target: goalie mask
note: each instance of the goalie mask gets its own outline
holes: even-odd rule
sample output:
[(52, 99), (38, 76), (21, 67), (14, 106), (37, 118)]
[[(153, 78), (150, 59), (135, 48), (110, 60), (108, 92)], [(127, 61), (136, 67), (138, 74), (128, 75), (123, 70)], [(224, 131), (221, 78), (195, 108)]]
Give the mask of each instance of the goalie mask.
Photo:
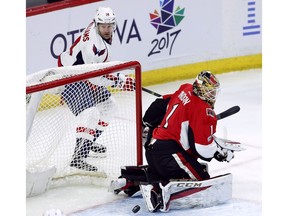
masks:
[(193, 84), (193, 90), (194, 94), (204, 101), (206, 101), (213, 109), (216, 99), (216, 98), (220, 90), (220, 84), (217, 78), (209, 71), (202, 71), (196, 78), (196, 79)]
[(114, 13), (111, 8), (107, 7), (99, 7), (96, 12), (96, 14), (94, 18), (96, 24), (98, 27), (98, 24), (109, 24), (113, 25), (113, 32), (116, 28), (116, 17)]

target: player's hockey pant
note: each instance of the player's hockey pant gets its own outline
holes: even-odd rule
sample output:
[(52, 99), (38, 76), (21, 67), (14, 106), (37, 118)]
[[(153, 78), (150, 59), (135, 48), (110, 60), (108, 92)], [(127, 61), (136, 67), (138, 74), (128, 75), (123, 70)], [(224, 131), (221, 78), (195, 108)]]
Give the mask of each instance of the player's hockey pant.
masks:
[(177, 142), (173, 140), (155, 140), (157, 141), (153, 144), (148, 145), (145, 153), (148, 164), (152, 172), (159, 175), (164, 181), (168, 181), (171, 179), (180, 179), (185, 178), (198, 180), (202, 180), (210, 178), (205, 166), (201, 165), (196, 159), (191, 157), (185, 150), (181, 148)]
[(83, 111), (91, 107), (96, 106), (96, 104), (102, 103), (107, 100), (108, 100), (111, 95), (111, 94), (107, 89), (105, 86), (97, 86), (92, 84), (88, 81), (84, 81), (80, 81), (75, 83), (69, 84), (65, 86), (65, 90), (61, 93), (62, 99), (65, 101), (69, 108), (75, 116), (77, 116)]

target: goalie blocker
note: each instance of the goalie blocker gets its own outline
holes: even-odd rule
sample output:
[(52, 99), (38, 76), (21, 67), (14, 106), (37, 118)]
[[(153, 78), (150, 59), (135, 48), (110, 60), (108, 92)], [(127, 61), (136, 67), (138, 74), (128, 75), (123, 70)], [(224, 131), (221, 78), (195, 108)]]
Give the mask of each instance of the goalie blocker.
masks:
[(188, 179), (172, 179), (168, 182), (164, 182), (157, 176), (151, 173), (150, 168), (146, 165), (144, 166), (129, 166), (121, 167), (121, 176), (116, 180), (111, 182), (109, 191), (117, 194), (122, 191), (130, 197), (134, 195), (136, 192), (141, 191), (143, 197), (147, 208), (150, 212), (154, 212), (158, 210), (165, 212), (169, 211), (170, 207), (173, 208), (198, 207), (196, 206), (206, 207), (216, 205), (228, 201), (232, 196), (232, 174), (228, 173), (229, 174), (220, 175), (206, 180), (200, 181)]

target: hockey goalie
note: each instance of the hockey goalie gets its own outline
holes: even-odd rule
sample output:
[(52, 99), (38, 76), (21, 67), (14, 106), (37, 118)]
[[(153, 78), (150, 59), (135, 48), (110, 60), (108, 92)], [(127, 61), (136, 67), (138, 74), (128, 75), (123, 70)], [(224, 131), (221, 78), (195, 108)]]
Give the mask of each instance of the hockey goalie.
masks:
[[(213, 177), (209, 176), (207, 163), (214, 159), (223, 162), (230, 162), (234, 157), (234, 152), (243, 150), (238, 142), (234, 142), (216, 137), (216, 132), (217, 120), (224, 118), (223, 115), (216, 115), (214, 111), (214, 106), (220, 87), (219, 80), (209, 71), (201, 71), (192, 84), (189, 83), (181, 85), (175, 93), (163, 96), (155, 100), (146, 111), (143, 120), (143, 136), (145, 139), (145, 154), (148, 165), (140, 166), (129, 166), (121, 167), (121, 175), (118, 179), (111, 182), (110, 190), (116, 194), (122, 191), (130, 196), (139, 191), (141, 191), (147, 209), (151, 212), (157, 211), (166, 212), (171, 208), (179, 206), (210, 206), (227, 201), (232, 197), (232, 176), (230, 173)], [(200, 162), (199, 158), (206, 163)]]

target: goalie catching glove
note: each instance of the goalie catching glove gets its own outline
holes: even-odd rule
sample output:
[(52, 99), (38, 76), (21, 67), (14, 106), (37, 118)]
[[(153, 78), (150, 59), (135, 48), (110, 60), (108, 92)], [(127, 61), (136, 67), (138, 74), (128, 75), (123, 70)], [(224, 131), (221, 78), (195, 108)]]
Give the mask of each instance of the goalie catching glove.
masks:
[(217, 145), (217, 150), (215, 154), (214, 153), (214, 158), (219, 161), (222, 162), (224, 161), (229, 162), (234, 158), (234, 151), (240, 151), (245, 150), (244, 148), (240, 147), (241, 142), (230, 141), (232, 140), (222, 139), (217, 137), (213, 135), (214, 140)]
[(214, 158), (219, 161), (222, 162), (224, 161), (229, 162), (234, 158), (234, 151), (227, 149), (222, 148), (222, 147), (217, 144), (217, 150), (214, 155)]
[(124, 90), (125, 91), (134, 91), (135, 89), (135, 82), (134, 78), (132, 78), (121, 73), (117, 73), (117, 80), (115, 82), (115, 86), (117, 86), (119, 88)]

